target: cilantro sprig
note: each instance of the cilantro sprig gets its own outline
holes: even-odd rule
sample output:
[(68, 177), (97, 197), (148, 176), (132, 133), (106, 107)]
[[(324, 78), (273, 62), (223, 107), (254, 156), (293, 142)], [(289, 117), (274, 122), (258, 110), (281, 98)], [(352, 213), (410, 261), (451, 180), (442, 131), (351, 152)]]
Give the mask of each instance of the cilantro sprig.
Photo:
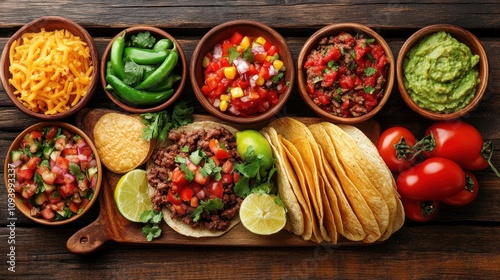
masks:
[(193, 116), (194, 108), (190, 107), (189, 108), (185, 102), (178, 102), (174, 107), (171, 113), (165, 110), (157, 112), (151, 113), (147, 113), (141, 114), (141, 121), (145, 126), (143, 130), (143, 138), (147, 141), (154, 139), (161, 141), (165, 141), (167, 137), (169, 131), (176, 128), (193, 122)]
[(154, 238), (158, 238), (160, 236), (162, 231), (159, 225), (163, 217), (163, 216), (162, 212), (157, 212), (151, 209), (142, 213), (140, 217), (141, 222), (145, 224), (142, 229), (142, 234), (146, 237), (147, 241), (151, 242)]

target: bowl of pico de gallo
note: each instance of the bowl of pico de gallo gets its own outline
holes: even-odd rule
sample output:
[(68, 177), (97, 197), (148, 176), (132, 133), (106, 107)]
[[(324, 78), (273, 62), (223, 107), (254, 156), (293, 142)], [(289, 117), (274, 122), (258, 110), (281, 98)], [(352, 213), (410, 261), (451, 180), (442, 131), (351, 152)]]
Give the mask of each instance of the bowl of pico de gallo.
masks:
[(73, 125), (62, 122), (40, 122), (29, 127), (17, 136), (11, 145), (6, 156), (4, 170), (4, 179), (8, 194), (9, 203), (14, 203), (20, 212), (30, 219), (38, 223), (48, 225), (60, 225), (69, 223), (84, 215), (91, 207), (96, 200), (100, 190), (102, 177), (102, 169), (99, 156), (93, 143), (85, 133)]
[(350, 124), (362, 122), (372, 117), (380, 111), (389, 98), (394, 84), (395, 68), (394, 57), (388, 44), (379, 34), (367, 26), (356, 23), (340, 23), (328, 25), (320, 29), (310, 36), (300, 51), (297, 63), (297, 78), (299, 92), (307, 105), (319, 116), (332, 122)]
[(284, 106), (292, 91), (295, 76), (294, 61), (290, 50), (285, 39), (272, 28), (261, 23), (250, 20), (235, 20), (220, 24), (205, 34), (198, 44), (193, 53), (190, 65), (190, 77), (193, 89), (198, 100), (207, 111), (218, 118), (235, 123), (249, 124), (261, 122), (269, 119), (278, 113)]

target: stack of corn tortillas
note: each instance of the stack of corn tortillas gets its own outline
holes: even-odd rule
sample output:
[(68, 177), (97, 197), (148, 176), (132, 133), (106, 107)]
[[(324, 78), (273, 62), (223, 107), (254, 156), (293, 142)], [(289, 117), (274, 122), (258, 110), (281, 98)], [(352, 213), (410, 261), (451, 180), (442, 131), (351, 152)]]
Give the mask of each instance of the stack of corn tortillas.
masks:
[(285, 117), (274, 120), (261, 131), (271, 144), (278, 169), (278, 186), (280, 195), (288, 211), (287, 229), (306, 240), (337, 243), (341, 236), (349, 240), (369, 243), (385, 240), (404, 224), (404, 211), (398, 194), (393, 176), (379, 155), (377, 149), (366, 135), (354, 126), (340, 125), (324, 122), (307, 125), (297, 120)]

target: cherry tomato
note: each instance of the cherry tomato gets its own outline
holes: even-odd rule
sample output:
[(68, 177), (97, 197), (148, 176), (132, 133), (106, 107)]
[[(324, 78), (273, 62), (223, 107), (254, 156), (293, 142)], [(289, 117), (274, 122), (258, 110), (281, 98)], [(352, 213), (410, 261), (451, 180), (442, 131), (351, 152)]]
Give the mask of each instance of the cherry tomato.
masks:
[(411, 148), (417, 141), (412, 132), (403, 127), (396, 126), (387, 129), (379, 137), (377, 145), (378, 152), (386, 164), (392, 172), (400, 172), (407, 169), (413, 165), (415, 161), (412, 157)]
[(419, 164), (400, 173), (397, 179), (398, 192), (405, 197), (416, 200), (438, 200), (446, 198), (456, 194), (463, 190), (466, 185), (465, 174), (461, 167), (455, 162), (445, 158), (436, 157), (428, 159)]
[(455, 121), (453, 122), (437, 122), (430, 126), (426, 131), (426, 135), (432, 135), (433, 140), (430, 147), (430, 151), (424, 151), (424, 155), (427, 157), (444, 157), (452, 160), (458, 163), (463, 168), (469, 170), (482, 170), (488, 167), (488, 163), (482, 153), (484, 142), (482, 137), (478, 130), (473, 126), (467, 123), (460, 121)]
[(401, 201), (402, 201), (405, 212), (405, 216), (409, 219), (413, 221), (420, 222), (427, 222), (433, 220), (437, 215), (439, 213), (440, 203), (438, 200), (414, 200), (403, 197), (401, 197)]
[(478, 182), (474, 174), (469, 171), (465, 171), (466, 177), (469, 182), (466, 186), (471, 186), (465, 188), (459, 193), (441, 200), (444, 204), (455, 206), (463, 206), (469, 204), (474, 201), (478, 194), (479, 186)]

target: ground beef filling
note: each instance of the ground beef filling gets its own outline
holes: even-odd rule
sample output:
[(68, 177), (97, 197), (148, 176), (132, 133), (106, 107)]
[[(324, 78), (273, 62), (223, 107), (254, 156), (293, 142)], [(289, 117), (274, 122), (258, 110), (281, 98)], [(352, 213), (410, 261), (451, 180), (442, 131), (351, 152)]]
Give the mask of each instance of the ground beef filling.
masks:
[[(179, 219), (195, 228), (206, 228), (214, 230), (226, 230), (229, 226), (233, 218), (237, 215), (242, 199), (236, 196), (233, 190), (234, 183), (223, 184), (223, 195), (222, 200), (224, 205), (224, 209), (208, 212), (203, 212), (199, 220), (194, 222), (191, 215), (196, 208), (190, 206), (189, 202), (184, 202), (186, 211), (181, 216), (176, 210), (171, 202), (167, 200), (167, 195), (173, 184), (169, 179), (172, 172), (179, 164), (174, 161), (177, 156), (187, 157), (193, 152), (199, 149), (206, 153), (208, 157), (214, 156), (209, 147), (209, 140), (216, 139), (226, 148), (230, 155), (229, 159), (235, 163), (241, 163), (241, 158), (237, 152), (235, 138), (233, 134), (223, 127), (218, 128), (200, 129), (189, 132), (182, 130), (173, 131), (169, 133), (168, 138), (172, 144), (167, 147), (159, 148), (153, 156), (154, 164), (148, 171), (147, 178), (148, 182), (155, 190), (151, 197), (155, 211), (161, 211), (162, 207), (167, 207), (169, 210), (173, 219)], [(203, 191), (195, 194), (201, 200), (208, 200)]]

